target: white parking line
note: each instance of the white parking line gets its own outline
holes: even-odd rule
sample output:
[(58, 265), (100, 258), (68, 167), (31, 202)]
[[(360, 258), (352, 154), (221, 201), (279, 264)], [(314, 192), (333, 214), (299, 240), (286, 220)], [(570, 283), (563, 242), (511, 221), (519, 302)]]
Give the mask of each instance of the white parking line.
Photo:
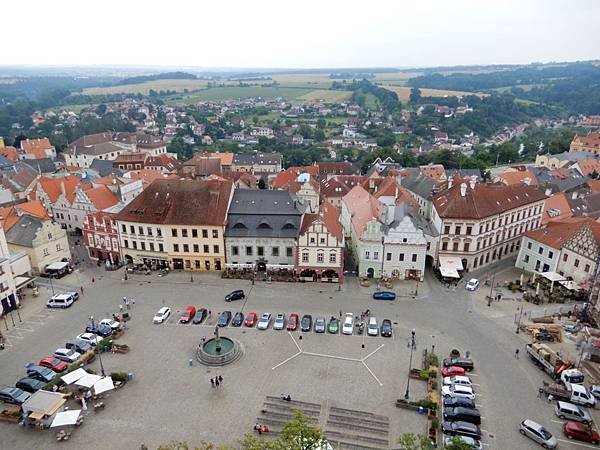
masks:
[(480, 387), (480, 384), (477, 384), (473, 383), (472, 386), (479, 387)]
[(572, 440), (557, 439), (558, 443), (559, 442), (567, 443), (572, 445), (576, 445), (589, 448), (596, 449), (599, 447), (591, 445), (575, 442)]
[(562, 424), (565, 422), (563, 421), (562, 421), (551, 419), (551, 422), (555, 423)]

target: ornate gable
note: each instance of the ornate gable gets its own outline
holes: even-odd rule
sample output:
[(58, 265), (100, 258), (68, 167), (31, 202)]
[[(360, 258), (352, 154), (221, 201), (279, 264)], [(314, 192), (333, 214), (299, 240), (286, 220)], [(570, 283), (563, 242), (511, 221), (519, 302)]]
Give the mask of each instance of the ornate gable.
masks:
[(563, 247), (573, 252), (581, 255), (593, 261), (595, 261), (598, 255), (600, 248), (589, 224), (585, 224), (568, 240), (564, 243)]

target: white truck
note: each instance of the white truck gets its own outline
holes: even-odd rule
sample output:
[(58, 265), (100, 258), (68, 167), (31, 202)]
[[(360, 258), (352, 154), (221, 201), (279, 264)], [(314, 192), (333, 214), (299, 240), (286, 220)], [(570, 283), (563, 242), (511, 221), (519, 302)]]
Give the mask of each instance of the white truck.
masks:
[(560, 380), (567, 390), (571, 390), (571, 386), (574, 384), (582, 385), (584, 381), (584, 374), (580, 370), (576, 369), (568, 369), (563, 371), (562, 371), (560, 376)]
[(540, 388), (540, 392), (546, 395), (551, 395), (557, 400), (561, 400), (588, 407), (594, 407), (596, 402), (595, 397), (590, 393), (587, 390), (583, 385), (577, 384), (571, 384), (571, 388), (570, 390), (558, 384), (551, 384), (546, 383)]

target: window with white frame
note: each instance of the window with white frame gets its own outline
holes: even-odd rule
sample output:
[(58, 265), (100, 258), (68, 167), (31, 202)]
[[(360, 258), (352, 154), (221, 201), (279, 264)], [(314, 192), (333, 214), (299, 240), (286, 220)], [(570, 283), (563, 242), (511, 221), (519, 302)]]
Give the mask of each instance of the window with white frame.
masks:
[(302, 262), (308, 262), (309, 260), (309, 256), (308, 252), (303, 252), (302, 255)]

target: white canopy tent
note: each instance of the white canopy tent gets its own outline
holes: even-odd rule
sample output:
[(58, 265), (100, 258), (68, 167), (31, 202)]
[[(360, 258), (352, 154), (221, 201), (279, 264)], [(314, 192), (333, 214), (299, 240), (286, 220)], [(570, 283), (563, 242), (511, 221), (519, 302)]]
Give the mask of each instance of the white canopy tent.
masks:
[(567, 280), (563, 281), (559, 281), (559, 285), (560, 284), (566, 288), (566, 289), (574, 291), (575, 290), (580, 290), (581, 288), (581, 286), (577, 283), (574, 281), (570, 280)]
[(77, 381), (82, 378), (88, 374), (83, 368), (79, 368), (61, 377), (61, 379), (65, 384), (69, 385)]
[(76, 385), (88, 388), (90, 388), (102, 378), (101, 376), (93, 374), (88, 374), (81, 378), (75, 382)]
[(555, 272), (549, 271), (551, 272), (541, 272), (540, 275), (545, 278), (553, 282), (554, 282), (566, 281), (566, 278), (559, 274)]
[(460, 274), (457, 272), (464, 270), (463, 265), (461, 259), (456, 257), (439, 256), (439, 267), (441, 275), (446, 278), (460, 278)]
[(78, 420), (82, 410), (68, 410), (66, 411), (60, 412), (56, 414), (50, 426), (50, 428), (65, 426), (74, 425), (76, 424)]
[(95, 394), (97, 395), (104, 392), (115, 389), (114, 388), (114, 386), (113, 381), (111, 377), (103, 377), (97, 382), (93, 385), (93, 389)]

